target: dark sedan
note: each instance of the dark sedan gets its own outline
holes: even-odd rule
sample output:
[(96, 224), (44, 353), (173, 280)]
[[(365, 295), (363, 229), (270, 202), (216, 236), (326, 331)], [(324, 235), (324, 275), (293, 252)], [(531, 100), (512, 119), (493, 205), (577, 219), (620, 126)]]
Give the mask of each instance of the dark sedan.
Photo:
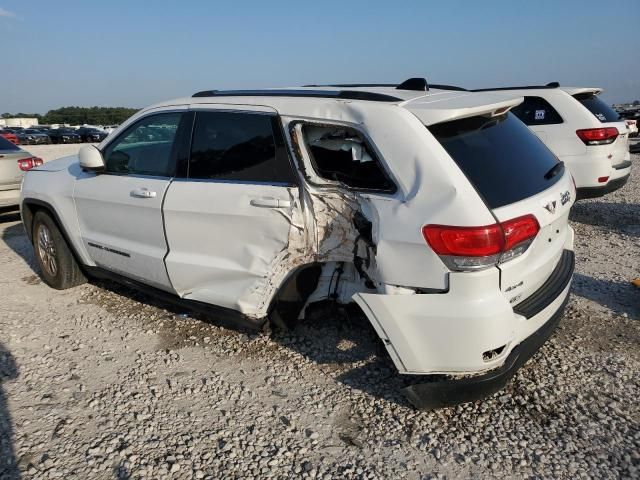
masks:
[(75, 132), (80, 135), (83, 142), (100, 142), (107, 137), (107, 133), (98, 129), (94, 128), (84, 127), (79, 127)]
[(16, 132), (16, 136), (19, 138), (20, 144), (29, 145), (46, 144), (50, 144), (51, 142), (50, 136), (36, 129), (27, 129)]
[(52, 143), (56, 144), (61, 143), (81, 143), (83, 138), (74, 131), (75, 130), (64, 128), (59, 128), (57, 129), (53, 129), (48, 132), (48, 134), (51, 139)]

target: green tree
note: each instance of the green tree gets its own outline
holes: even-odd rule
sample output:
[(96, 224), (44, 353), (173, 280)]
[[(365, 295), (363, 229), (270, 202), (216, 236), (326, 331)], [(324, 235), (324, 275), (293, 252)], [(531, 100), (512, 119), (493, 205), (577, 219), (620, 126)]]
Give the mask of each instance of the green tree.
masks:
[(40, 119), (40, 123), (46, 124), (63, 123), (78, 125), (84, 124), (103, 125), (120, 124), (138, 111), (138, 109), (122, 107), (86, 107), (68, 106), (49, 111)]

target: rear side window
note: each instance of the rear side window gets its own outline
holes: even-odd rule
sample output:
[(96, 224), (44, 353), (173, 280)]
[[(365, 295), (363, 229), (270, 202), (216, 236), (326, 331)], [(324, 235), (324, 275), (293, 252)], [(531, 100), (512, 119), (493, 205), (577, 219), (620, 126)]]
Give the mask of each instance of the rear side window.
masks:
[(509, 113), (498, 117), (490, 118), (478, 116), (435, 125), (428, 127), (431, 132), (457, 164), (484, 199), (488, 207), (494, 209), (520, 201), (545, 190), (554, 184), (562, 177), (563, 168), (555, 168), (559, 161), (555, 156), (527, 127), (514, 116)]
[(394, 192), (396, 188), (394, 184), (383, 169), (373, 150), (359, 132), (352, 128), (342, 126), (304, 125), (302, 131), (310, 155), (313, 168), (320, 177), (329, 180), (338, 181), (354, 189), (375, 191)]
[(295, 178), (284, 143), (277, 117), (273, 115), (254, 113), (220, 112), (197, 112), (191, 149), (188, 177), (195, 179), (228, 180), (238, 181), (295, 184)]
[(621, 120), (620, 115), (603, 101), (595, 94), (591, 93), (580, 93), (572, 96), (577, 100), (595, 116), (599, 120), (604, 123), (609, 122), (615, 122)]
[(529, 96), (524, 98), (524, 102), (521, 104), (511, 109), (511, 112), (527, 125), (531, 126), (536, 125), (547, 125), (564, 123), (558, 112), (544, 99), (540, 97)]
[(20, 148), (8, 140), (1, 136), (4, 132), (0, 131), (0, 146), (0, 151), (18, 151), (21, 149)]

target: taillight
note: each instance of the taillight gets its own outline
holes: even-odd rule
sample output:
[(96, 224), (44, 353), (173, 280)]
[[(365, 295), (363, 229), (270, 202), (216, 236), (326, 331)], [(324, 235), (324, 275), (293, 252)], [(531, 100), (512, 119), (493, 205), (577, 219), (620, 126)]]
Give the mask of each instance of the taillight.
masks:
[(577, 136), (587, 145), (604, 145), (613, 143), (619, 134), (617, 128), (613, 127), (608, 127), (604, 128), (584, 129), (576, 131)]
[(41, 158), (35, 157), (30, 157), (18, 160), (18, 165), (21, 171), (27, 171), (35, 167), (40, 166), (43, 164), (43, 160)]
[(601, 176), (603, 177), (598, 177), (597, 181), (600, 183), (606, 183), (608, 181), (609, 177), (607, 176)]
[(527, 215), (497, 224), (477, 227), (467, 227), (436, 225), (427, 225), (422, 228), (423, 235), (428, 244), (450, 269), (459, 271), (484, 269), (509, 260), (518, 256), (525, 252), (539, 231), (539, 225), (534, 215)]

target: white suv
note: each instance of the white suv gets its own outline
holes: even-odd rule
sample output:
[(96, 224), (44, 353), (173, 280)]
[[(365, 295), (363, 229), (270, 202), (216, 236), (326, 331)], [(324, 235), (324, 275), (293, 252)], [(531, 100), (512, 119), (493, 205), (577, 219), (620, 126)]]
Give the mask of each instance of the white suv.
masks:
[(574, 263), (573, 234), (567, 218), (575, 197), (573, 182), (562, 164), (509, 110), (523, 100), (510, 94), (483, 94), (429, 89), (424, 79), (413, 79), (398, 86), (321, 87), (254, 91), (208, 91), (145, 108), (97, 147), (85, 146), (78, 156), (50, 162), (28, 173), (23, 185), (21, 206), (25, 227), (33, 243), (44, 280), (55, 289), (80, 284), (86, 276), (109, 277), (211, 313), (232, 325), (260, 330), (268, 321), (292, 327), (312, 302), (330, 299), (342, 303), (356, 302), (375, 328), (400, 373), (416, 376), (405, 392), (417, 407), (430, 408), (473, 400), (499, 389), (540, 346), (556, 327), (568, 298)]
[(543, 86), (511, 87), (492, 89), (478, 89), (473, 92), (507, 92), (524, 97), (524, 102), (511, 110), (515, 115), (533, 130), (536, 134), (567, 166), (573, 175), (577, 188), (577, 199), (603, 196), (624, 186), (630, 176), (631, 164), (628, 141), (629, 129), (625, 121), (621, 116), (598, 97), (602, 90), (598, 88), (560, 87), (557, 81)]

